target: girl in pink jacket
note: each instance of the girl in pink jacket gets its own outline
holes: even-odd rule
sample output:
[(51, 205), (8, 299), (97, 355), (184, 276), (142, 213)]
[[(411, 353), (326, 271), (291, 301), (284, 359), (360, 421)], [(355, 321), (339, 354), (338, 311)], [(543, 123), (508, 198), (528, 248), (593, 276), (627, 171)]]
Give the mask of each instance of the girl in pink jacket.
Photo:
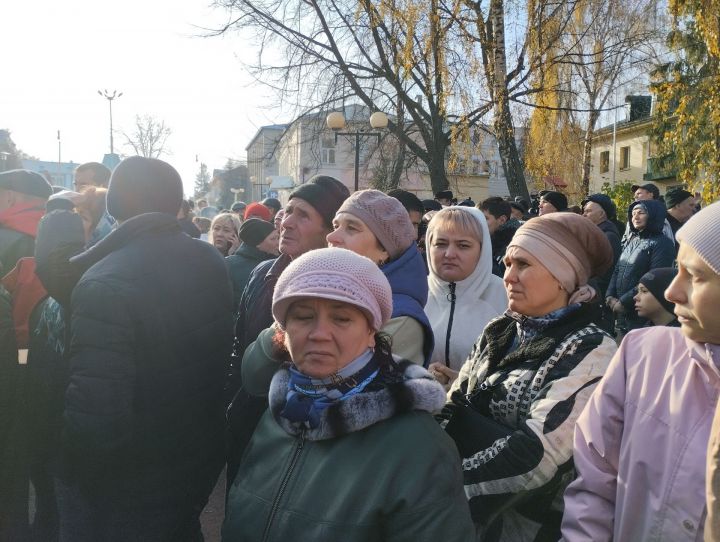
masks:
[(702, 541), (705, 516), (705, 465), (707, 445), (720, 386), (720, 202), (709, 206), (690, 219), (679, 231), (678, 274), (664, 294), (673, 303), (681, 328), (654, 327), (629, 332), (576, 424), (574, 456), (577, 478), (566, 490), (562, 534), (565, 541)]

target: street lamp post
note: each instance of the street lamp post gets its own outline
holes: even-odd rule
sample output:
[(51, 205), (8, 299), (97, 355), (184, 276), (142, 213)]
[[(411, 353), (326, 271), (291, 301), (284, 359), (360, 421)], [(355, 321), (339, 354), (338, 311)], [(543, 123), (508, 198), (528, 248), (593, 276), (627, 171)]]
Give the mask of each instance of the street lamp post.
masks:
[[(338, 112), (332, 112), (327, 116), (326, 121), (328, 128), (332, 129), (335, 135), (335, 142), (337, 145), (338, 136), (344, 136), (347, 138), (354, 138), (355, 144), (354, 171), (354, 191), (359, 191), (359, 169), (360, 147), (362, 138), (367, 137), (376, 137), (379, 143), (382, 134), (379, 132), (372, 132), (357, 130), (353, 132), (340, 132), (345, 126), (345, 119), (342, 113)], [(387, 127), (388, 119), (385, 113), (381, 112), (375, 112), (369, 117), (370, 124), (373, 129), (383, 129)]]
[(104, 97), (108, 100), (109, 104), (110, 133), (110, 154), (114, 154), (113, 128), (112, 115), (112, 101), (116, 98), (118, 98), (124, 94), (114, 89), (111, 94), (107, 89), (103, 90), (104, 91), (98, 90), (98, 94)]

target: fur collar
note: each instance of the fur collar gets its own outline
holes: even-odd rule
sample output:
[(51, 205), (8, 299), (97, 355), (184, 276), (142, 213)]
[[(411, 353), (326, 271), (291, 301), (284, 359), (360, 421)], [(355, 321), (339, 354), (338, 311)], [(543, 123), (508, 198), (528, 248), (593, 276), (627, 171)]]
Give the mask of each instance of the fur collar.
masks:
[(289, 435), (296, 436), (304, 432), (306, 439), (315, 441), (331, 439), (350, 433), (356, 432), (402, 413), (417, 410), (433, 413), (439, 411), (446, 403), (446, 391), (424, 368), (406, 361), (398, 363), (403, 378), (396, 382), (389, 382), (378, 389), (363, 392), (336, 403), (321, 412), (319, 427), (309, 430), (305, 425), (291, 422), (279, 415), (285, 404), (289, 378), (289, 372), (283, 368), (275, 374), (272, 380), (269, 392), (269, 406), (275, 420)]

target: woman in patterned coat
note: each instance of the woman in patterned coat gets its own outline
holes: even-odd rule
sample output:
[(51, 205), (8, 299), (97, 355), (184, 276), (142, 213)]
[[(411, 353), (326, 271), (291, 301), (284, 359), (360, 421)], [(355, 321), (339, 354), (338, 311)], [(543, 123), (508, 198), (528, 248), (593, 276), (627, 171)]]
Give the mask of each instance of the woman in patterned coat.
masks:
[(586, 218), (569, 213), (555, 213), (528, 221), (517, 232), (506, 253), (504, 281), (509, 300), (509, 311), (490, 322), (477, 342), (451, 390), (451, 399), (440, 416), (442, 425), (455, 441), (461, 454), (465, 489), (480, 538), (487, 542), (498, 540), (525, 541), (558, 540), (562, 512), (562, 492), (573, 476), (572, 452), (575, 421), (604, 372), (616, 348), (614, 340), (596, 325), (599, 314), (596, 292), (588, 285), (589, 278), (602, 276), (612, 263), (613, 253), (605, 234)]

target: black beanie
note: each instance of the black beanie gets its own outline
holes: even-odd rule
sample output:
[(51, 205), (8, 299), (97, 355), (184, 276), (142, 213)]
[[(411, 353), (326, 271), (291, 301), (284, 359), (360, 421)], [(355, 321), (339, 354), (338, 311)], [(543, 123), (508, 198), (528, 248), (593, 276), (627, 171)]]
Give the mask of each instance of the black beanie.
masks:
[(680, 188), (676, 188), (667, 191), (665, 195), (664, 200), (668, 209), (669, 209), (677, 205), (694, 196), (691, 192)]
[(255, 247), (263, 241), (275, 228), (273, 224), (267, 221), (257, 218), (250, 218), (242, 223), (238, 232), (238, 236), (243, 243)]
[(41, 174), (24, 169), (8, 170), (0, 174), (0, 189), (4, 189), (43, 199), (48, 199), (53, 192), (53, 189), (47, 180)]
[(541, 198), (547, 201), (553, 205), (558, 211), (566, 211), (568, 207), (568, 202), (567, 197), (563, 194), (559, 192), (553, 191), (547, 191), (541, 195)]
[(660, 268), (654, 269), (646, 273), (640, 278), (639, 283), (645, 286), (665, 309), (670, 313), (674, 313), (674, 304), (666, 299), (664, 293), (679, 271), (676, 268), (667, 268)]
[(158, 159), (136, 156), (127, 158), (120, 162), (113, 172), (109, 183), (107, 195), (107, 207), (108, 213), (118, 220), (123, 221), (138, 215), (151, 212), (162, 212), (176, 216), (181, 206), (183, 195), (183, 188), (181, 179), (178, 173), (170, 164)]
[(604, 211), (608, 220), (612, 221), (617, 219), (617, 212), (615, 204), (610, 197), (605, 194), (598, 193), (590, 195), (584, 200), (582, 202), (583, 209), (588, 202), (593, 202), (600, 206)]
[(332, 222), (337, 211), (345, 200), (349, 197), (350, 193), (347, 187), (334, 177), (322, 175), (316, 175), (309, 180), (306, 184), (300, 186), (291, 193), (289, 199), (298, 198), (308, 202), (322, 217), (327, 229), (332, 230)]

